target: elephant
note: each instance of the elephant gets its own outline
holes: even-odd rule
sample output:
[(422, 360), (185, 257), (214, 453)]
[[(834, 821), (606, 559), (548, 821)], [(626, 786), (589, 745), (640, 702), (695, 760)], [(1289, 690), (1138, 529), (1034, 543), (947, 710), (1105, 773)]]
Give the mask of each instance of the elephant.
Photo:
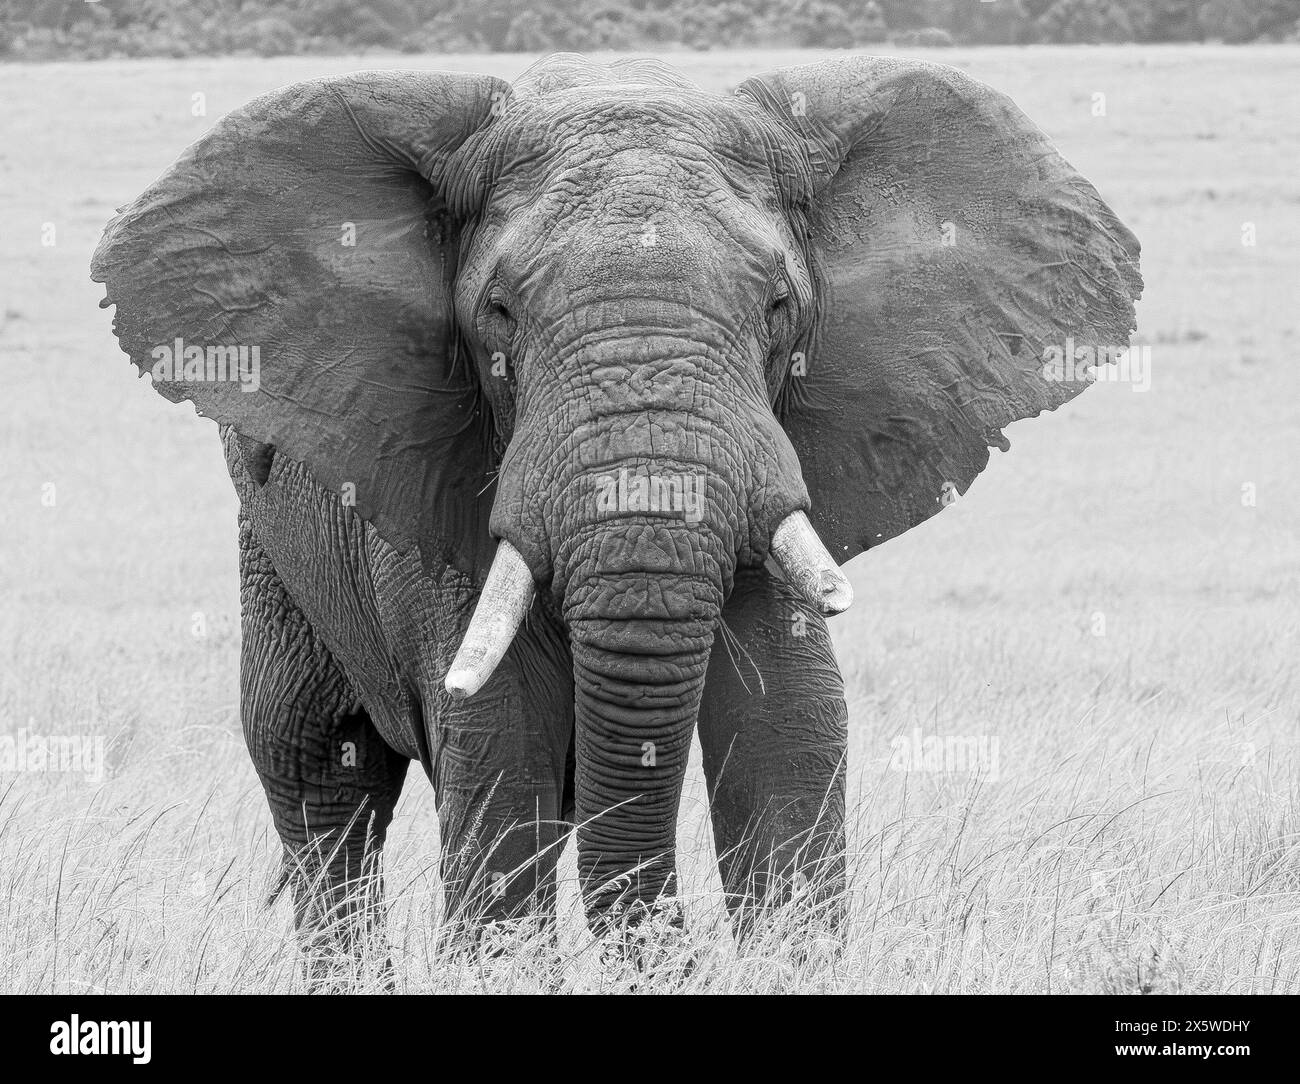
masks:
[(827, 621), (853, 600), (842, 564), (925, 520), (970, 486), (1010, 423), (1059, 407), (1096, 378), (1089, 368), (1045, 369), (1043, 354), (1059, 344), (1127, 344), (1141, 287), (1138, 240), (1010, 99), (954, 68), (907, 58), (851, 55), (753, 76), (728, 95), (708, 94), (661, 61), (626, 58), (603, 66), (567, 53), (540, 60), (513, 83), (471, 73), (384, 70), (299, 82), (227, 115), (107, 225), (91, 265), (122, 348), (162, 395), (216, 421), (239, 502), (242, 728), (284, 850), (282, 874), (308, 960), (348, 952), (383, 924), (382, 849), (409, 763), (417, 760), (435, 789), (447, 921), (468, 932), (530, 916), (554, 923), (557, 851), (574, 838), (584, 913), (592, 931), (618, 934), (677, 907), (676, 821), (692, 738), (700, 742), (721, 880), (736, 937), (766, 910), (797, 897), (820, 902), (843, 928), (847, 709)]

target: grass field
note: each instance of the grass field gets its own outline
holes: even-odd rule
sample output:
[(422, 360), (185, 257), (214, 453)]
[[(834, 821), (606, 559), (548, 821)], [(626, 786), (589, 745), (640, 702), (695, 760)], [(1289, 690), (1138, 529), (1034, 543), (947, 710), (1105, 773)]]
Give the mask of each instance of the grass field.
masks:
[[(1151, 346), (1151, 389), (1103, 383), (1052, 416), (1022, 423), (968, 495), (938, 518), (850, 565), (859, 602), (833, 625), (850, 701), (851, 921), (846, 954), (795, 958), (776, 937), (738, 952), (723, 929), (701, 773), (694, 758), (679, 828), (696, 966), (686, 989), (902, 992), (1300, 992), (1300, 470), (1300, 305), (1300, 49), (1210, 47), (958, 50), (929, 54), (1009, 91), (1142, 239), (1146, 295), (1139, 307), (1140, 341)], [(518, 75), (531, 56), (146, 61), (0, 66), (0, 253), (0, 468), (7, 505), (0, 545), (0, 733), (103, 738), (102, 780), (71, 772), (0, 771), (0, 988), (7, 992), (238, 992), (300, 990), (287, 905), (259, 907), (279, 847), (238, 729), (235, 501), (212, 425), (152, 394), (119, 352), (86, 267), (103, 223), (221, 115), (262, 91), (300, 78), (367, 67), (444, 67)], [(603, 970), (581, 924), (568, 860), (560, 964), (527, 947), (490, 962), (446, 958), (435, 946), (437, 830), (430, 785), (414, 771), (389, 840), (390, 935), (402, 990), (622, 989), (628, 978)], [(891, 740), (920, 733), (997, 741), (997, 773), (893, 771)], [(739, 52), (668, 57), (708, 88), (721, 91), (768, 67), (816, 59), (813, 53)]]

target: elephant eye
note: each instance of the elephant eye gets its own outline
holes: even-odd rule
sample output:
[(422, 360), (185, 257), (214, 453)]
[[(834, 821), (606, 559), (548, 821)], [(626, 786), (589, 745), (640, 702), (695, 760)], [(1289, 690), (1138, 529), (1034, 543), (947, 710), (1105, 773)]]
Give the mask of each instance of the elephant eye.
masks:
[(768, 305), (769, 315), (777, 314), (788, 308), (790, 299), (790, 291), (788, 285), (783, 282), (776, 287)]
[(492, 296), (488, 300), (483, 311), (484, 330), (493, 340), (512, 339), (516, 329), (515, 317), (510, 308), (500, 296)]

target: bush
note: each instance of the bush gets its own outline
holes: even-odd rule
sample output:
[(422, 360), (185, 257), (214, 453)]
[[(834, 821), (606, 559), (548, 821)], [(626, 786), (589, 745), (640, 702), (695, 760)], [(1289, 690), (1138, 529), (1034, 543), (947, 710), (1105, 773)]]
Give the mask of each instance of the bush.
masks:
[(932, 27), (900, 31), (892, 36), (894, 44), (906, 48), (920, 47), (925, 48), (936, 48), (951, 47), (956, 44), (951, 34), (942, 28)]
[(1295, 28), (1300, 17), (1300, 6), (1292, 0), (1210, 0), (1198, 10), (1198, 23), (1202, 31), (1209, 37), (1232, 43), (1240, 43), (1265, 38), (1279, 38)]
[(359, 8), (355, 13), (350, 31), (342, 40), (349, 44), (365, 46), (397, 46), (401, 39), (401, 33), (395, 26), (375, 11), (365, 8)]
[(1051, 42), (1092, 44), (1131, 41), (1133, 37), (1132, 27), (1124, 8), (1113, 0), (1058, 0), (1037, 22), (1045, 38)]
[(589, 49), (628, 50), (635, 48), (641, 41), (640, 25), (635, 13), (628, 9), (606, 3), (587, 10), (577, 28), (585, 42), (579, 47)]
[(250, 50), (263, 57), (291, 54), (297, 51), (299, 35), (288, 21), (278, 16), (265, 16), (236, 27), (231, 34), (232, 48), (239, 50)]
[(449, 13), (452, 22), (467, 38), (480, 40), (486, 49), (493, 51), (505, 48), (505, 41), (511, 26), (523, 6), (538, 10), (549, 5), (535, 3), (524, 5), (515, 0), (460, 0)]
[(681, 34), (680, 23), (665, 12), (647, 11), (641, 15), (641, 23), (643, 35), (648, 43), (668, 43), (680, 40)]
[(555, 41), (547, 31), (542, 17), (537, 11), (529, 10), (518, 15), (510, 25), (504, 40), (504, 49), (513, 52), (529, 52), (553, 50), (557, 47)]
[(1127, 0), (1126, 12), (1134, 33), (1134, 40), (1144, 42), (1188, 41), (1199, 40), (1203, 33), (1198, 23), (1197, 15), (1206, 0)]
[[(397, 41), (401, 36), (413, 33), (417, 28), (416, 10), (405, 0), (311, 0), (292, 12), (291, 21), (300, 33), (355, 44), (389, 44)], [(262, 0), (262, 8), (271, 0)]]
[(431, 19), (404, 38), (404, 46), (426, 53), (464, 53), (482, 51), (485, 47), (483, 41), (465, 33), (458, 19), (448, 14), (444, 14)]
[(828, 0), (798, 0), (788, 16), (787, 25), (791, 39), (798, 45), (806, 47), (844, 47), (853, 43), (853, 30), (843, 9)]
[(871, 44), (887, 41), (888, 29), (882, 9), (876, 0), (869, 0), (859, 12), (850, 12), (850, 19), (853, 26), (854, 43)]

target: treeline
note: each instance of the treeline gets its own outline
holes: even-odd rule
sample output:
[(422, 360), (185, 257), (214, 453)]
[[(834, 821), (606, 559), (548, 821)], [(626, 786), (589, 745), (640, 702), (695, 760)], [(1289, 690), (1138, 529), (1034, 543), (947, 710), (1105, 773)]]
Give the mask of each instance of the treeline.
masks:
[(122, 56), (325, 53), (378, 49), (425, 53), (490, 51), (617, 50), (681, 46), (703, 49), (738, 46), (860, 47), (887, 41), (910, 45), (1225, 41), (1300, 40), (1300, 0), (815, 0), (5, 0), (0, 17), (0, 55), (12, 59), (96, 58)]

